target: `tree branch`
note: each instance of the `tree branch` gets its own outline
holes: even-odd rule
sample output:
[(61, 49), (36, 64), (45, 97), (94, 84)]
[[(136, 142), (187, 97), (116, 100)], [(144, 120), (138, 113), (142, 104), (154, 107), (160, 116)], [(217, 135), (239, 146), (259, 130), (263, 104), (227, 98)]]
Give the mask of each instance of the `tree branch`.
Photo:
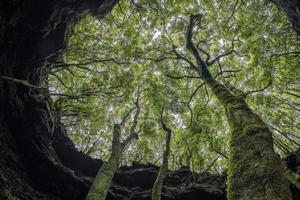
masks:
[(122, 147), (124, 148), (134, 139), (138, 139), (138, 135), (141, 131), (142, 130), (136, 131), (136, 128), (138, 124), (138, 119), (141, 111), (141, 107), (139, 102), (140, 98), (140, 89), (138, 88), (136, 100), (134, 103), (135, 103), (136, 112), (135, 113), (132, 124), (130, 128), (130, 134), (122, 143)]
[(174, 76), (170, 74), (165, 74), (168, 78), (177, 79), (181, 79), (185, 78), (190, 79), (199, 79), (202, 77), (196, 76), (185, 76), (187, 75), (179, 76)]
[(186, 40), (186, 47), (191, 53), (196, 60), (197, 61), (198, 69), (197, 71), (202, 78), (207, 82), (213, 83), (213, 79), (210, 72), (208, 70), (207, 66), (205, 62), (201, 57), (199, 53), (192, 40), (193, 36), (193, 31), (195, 24), (201, 21), (202, 16), (201, 14), (193, 15), (191, 14), (190, 18), (190, 22), (188, 28), (187, 27)]
[(46, 90), (49, 88), (37, 86), (32, 84), (27, 81), (19, 79), (6, 76), (1, 76), (0, 74), (0, 79), (1, 79), (13, 82), (19, 84), (23, 85), (23, 86), (36, 89)]
[(266, 86), (260, 89), (249, 91), (244, 94), (245, 96), (245, 97), (250, 94), (264, 91), (265, 90), (272, 85), (272, 81), (270, 81)]

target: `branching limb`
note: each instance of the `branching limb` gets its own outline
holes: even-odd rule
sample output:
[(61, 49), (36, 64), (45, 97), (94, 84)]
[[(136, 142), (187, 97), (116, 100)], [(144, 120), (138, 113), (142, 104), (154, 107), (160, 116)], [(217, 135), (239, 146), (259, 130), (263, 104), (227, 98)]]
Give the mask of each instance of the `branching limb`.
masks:
[(176, 59), (184, 61), (190, 65), (191, 69), (196, 70), (194, 71), (198, 71), (198, 69), (195, 64), (183, 55), (178, 52), (175, 45), (174, 47), (173, 45), (173, 50), (171, 51), (175, 54), (176, 58)]
[(45, 87), (37, 86), (32, 84), (27, 81), (11, 77), (5, 76), (0, 76), (0, 79), (9, 81), (22, 85), (26, 87), (37, 89), (43, 90), (47, 90), (47, 88)]
[(205, 103), (197, 113), (197, 118), (196, 116), (197, 121), (198, 121), (200, 113), (204, 110), (210, 101), (210, 98), (207, 88), (206, 84), (205, 86), (205, 90), (207, 98), (206, 102)]
[(205, 63), (208, 64), (210, 59), (211, 59), (211, 55), (206, 51), (198, 46), (199, 47), (197, 47), (199, 51), (206, 55)]
[(193, 62), (188, 59), (185, 55), (183, 55), (177, 51), (177, 48), (174, 42), (173, 41), (173, 40), (165, 27), (165, 24), (164, 26), (164, 30), (167, 36), (168, 41), (171, 46), (172, 46), (172, 50), (170, 51), (176, 56), (175, 60), (176, 59), (184, 61), (190, 65), (191, 69), (195, 70), (197, 71), (198, 69)]
[(166, 144), (165, 149), (163, 153), (163, 159), (162, 164), (160, 168), (156, 179), (153, 186), (152, 191), (151, 200), (161, 200), (161, 195), (163, 183), (165, 177), (168, 169), (168, 162), (170, 151), (170, 143), (172, 131), (171, 129), (167, 127), (168, 126), (164, 123), (163, 116), (163, 109), (161, 112), (161, 122), (163, 130), (166, 132)]
[[(240, 0), (236, 0), (234, 4), (233, 3), (232, 11), (230, 15), (225, 24), (227, 24), (232, 20), (230, 19), (234, 18), (234, 16), (235, 12), (240, 8), (237, 8), (239, 1)], [(241, 2), (241, 5), (239, 7), (243, 4)]]
[(184, 79), (182, 78), (191, 79), (199, 79), (202, 77), (196, 76), (185, 76), (187, 75), (179, 76), (174, 76), (170, 74), (165, 74), (168, 78), (177, 79)]
[(170, 136), (171, 138), (172, 130), (169, 128), (168, 128), (163, 119), (163, 110), (161, 111), (161, 115), (160, 119), (163, 130), (167, 133), (167, 140), (169, 140)]
[(129, 117), (133, 111), (134, 109), (135, 111), (136, 107), (132, 107), (122, 118), (121, 123), (120, 121), (120, 126), (123, 127), (127, 121)]
[(49, 74), (55, 77), (67, 90), (68, 88), (67, 86), (62, 79), (55, 73), (50, 71)]
[(264, 91), (265, 90), (272, 85), (272, 81), (270, 81), (266, 86), (260, 89), (250, 91), (246, 92), (245, 93), (245, 97), (250, 94)]
[(136, 130), (138, 123), (138, 119), (140, 115), (141, 111), (141, 106), (139, 100), (140, 102), (140, 93), (141, 95), (140, 89), (138, 89), (137, 94), (136, 101), (134, 102), (135, 104), (136, 111), (134, 116), (132, 124), (130, 128), (130, 133), (128, 137), (122, 142), (122, 147), (124, 148), (134, 139), (138, 139), (138, 136), (141, 131), (142, 130)]
[(191, 104), (192, 100), (197, 93), (204, 84), (205, 86), (205, 82), (202, 82), (194, 91), (191, 95), (188, 101), (187, 102), (187, 106), (190, 112), (190, 124), (185, 128), (187, 129), (191, 127), (193, 123), (193, 111), (191, 107)]
[(210, 147), (213, 151), (222, 156), (226, 159), (228, 159), (228, 156), (224, 153), (217, 149), (214, 145), (212, 141), (209, 141), (210, 145)]
[[(193, 99), (197, 93), (201, 88), (202, 86), (206, 86), (205, 83), (206, 82), (202, 82), (194, 91), (191, 95), (188, 101), (186, 102), (185, 102), (190, 112), (190, 122), (188, 126), (187, 125), (186, 129), (190, 128), (193, 122), (193, 111), (191, 107), (191, 103)], [(221, 73), (232, 72), (237, 72), (241, 70), (225, 70), (221, 72), (220, 72), (213, 77), (213, 79), (215, 79), (221, 75), (223, 74)], [(197, 115), (197, 120), (200, 113), (207, 105), (209, 101), (209, 97), (208, 93), (207, 88), (205, 88), (207, 96), (208, 96), (207, 102), (204, 105), (198, 112)]]
[(92, 147), (88, 148), (90, 149), (85, 149), (83, 152), (87, 155), (89, 155), (93, 153), (95, 150), (97, 146), (98, 148), (99, 144), (100, 138), (98, 138), (93, 142), (92, 143)]
[(219, 158), (219, 154), (213, 161), (207, 168), (207, 169), (203, 171), (203, 173), (207, 173), (216, 162)]
[(207, 63), (207, 65), (208, 67), (213, 65), (217, 62), (221, 60), (221, 58), (225, 57), (233, 53), (235, 53), (239, 55), (235, 50), (235, 43), (236, 41), (240, 41), (239, 39), (235, 39), (231, 42), (231, 46), (230, 49), (219, 55), (211, 61)]
[(213, 79), (211, 74), (208, 69), (208, 67), (205, 62), (201, 57), (199, 53), (192, 40), (193, 36), (193, 30), (196, 24), (199, 23), (202, 17), (201, 13), (196, 15), (191, 15), (190, 17), (190, 21), (189, 25), (187, 29), (186, 38), (186, 47), (190, 52), (196, 60), (198, 67), (197, 73), (208, 83), (214, 83), (214, 79)]
[(202, 59), (199, 53), (192, 40), (193, 36), (193, 31), (195, 24), (201, 21), (202, 15), (201, 14), (193, 15), (191, 14), (190, 18), (190, 22), (188, 28), (187, 27), (186, 42), (186, 47), (192, 54), (195, 58), (199, 67), (204, 68), (206, 67), (205, 61)]

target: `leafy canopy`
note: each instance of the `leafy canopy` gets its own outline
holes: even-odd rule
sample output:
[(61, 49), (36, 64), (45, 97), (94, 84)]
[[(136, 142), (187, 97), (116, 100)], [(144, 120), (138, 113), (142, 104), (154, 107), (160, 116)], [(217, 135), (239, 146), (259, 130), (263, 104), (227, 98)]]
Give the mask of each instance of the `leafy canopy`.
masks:
[(142, 114), (139, 120), (139, 128), (142, 132), (138, 140), (131, 144), (122, 159), (122, 164), (128, 164), (134, 161), (143, 162), (160, 163), (164, 146), (164, 134), (159, 123), (161, 110), (165, 109), (165, 120), (174, 131), (171, 145), (170, 168), (175, 169), (185, 164), (195, 171), (205, 171), (222, 172), (227, 166), (227, 150), (229, 138), (229, 129), (223, 109), (219, 102), (191, 68), (192, 57), (185, 48), (185, 38), (189, 15), (199, 13), (203, 15), (201, 22), (197, 26), (193, 40), (210, 65), (210, 72), (222, 82), (228, 82), (248, 94), (247, 101), (250, 106), (272, 129), (276, 149), (281, 155), (285, 155), (300, 145), (299, 129), (300, 122), (299, 55), (299, 41), (282, 13), (274, 6), (266, 1), (183, 0), (178, 1), (170, 0), (158, 1), (136, 0), (134, 1), (121, 1), (108, 16), (100, 20), (88, 16), (79, 22), (72, 31), (67, 46), (61, 54), (61, 59), (53, 65), (49, 79), (49, 86), (53, 100), (53, 106), (62, 119), (78, 149), (93, 156), (105, 159), (109, 156), (112, 136), (113, 124), (120, 121), (123, 115), (133, 106), (134, 96), (139, 86), (142, 93)]

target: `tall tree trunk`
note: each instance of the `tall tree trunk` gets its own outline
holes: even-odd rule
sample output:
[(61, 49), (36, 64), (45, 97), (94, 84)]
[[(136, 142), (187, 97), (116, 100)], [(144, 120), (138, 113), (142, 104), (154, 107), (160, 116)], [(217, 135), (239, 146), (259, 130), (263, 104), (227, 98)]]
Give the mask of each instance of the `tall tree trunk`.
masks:
[(229, 166), (227, 188), (228, 200), (248, 199), (255, 200), (259, 199), (270, 200), (288, 200), (292, 199), (288, 181), (285, 177), (283, 167), (280, 158), (274, 151), (273, 144), (272, 133), (258, 115), (257, 115), (250, 109), (242, 96), (235, 94), (223, 85), (216, 82), (213, 84), (209, 84), (213, 92), (221, 102), (225, 108), (228, 121), (231, 131), (229, 158)]
[(171, 133), (172, 133), (171, 129), (167, 128), (165, 124), (162, 121), (163, 128), (166, 133), (166, 144), (165, 149), (163, 155), (163, 159), (161, 167), (160, 167), (158, 175), (154, 183), (152, 190), (152, 200), (161, 200), (161, 195), (163, 183), (164, 179), (168, 169), (168, 162), (170, 151), (170, 147)]
[(86, 200), (105, 200), (107, 195), (108, 190), (111, 185), (113, 177), (117, 170), (119, 165), (119, 161), (122, 155), (122, 145), (120, 141), (121, 133), (121, 131), (120, 126), (116, 125), (114, 127), (112, 146), (112, 152), (110, 156), (108, 161), (104, 163), (103, 164), (101, 168), (98, 172), (92, 185), (86, 198)]
[(107, 195), (108, 189), (110, 188), (112, 181), (113, 177), (117, 170), (119, 165), (119, 161), (122, 154), (122, 151), (118, 150), (114, 150), (108, 161), (104, 163), (99, 171), (91, 188), (86, 199), (87, 200), (105, 200)]
[(230, 143), (228, 176), (227, 189), (228, 200), (240, 200), (244, 199), (257, 200), (291, 200), (292, 196), (289, 186), (290, 185), (284, 174), (284, 168), (279, 156), (275, 152), (273, 146), (273, 140), (271, 132), (261, 118), (250, 109), (245, 101), (245, 95), (241, 91), (231, 87), (227, 87), (214, 79), (208, 69), (208, 63), (202, 59), (192, 40), (194, 27), (201, 19), (202, 15), (191, 15), (190, 23), (187, 30), (186, 41), (186, 47), (192, 54), (196, 60), (198, 69), (194, 67), (202, 79), (211, 89), (225, 108), (227, 118), (231, 131)]
[(300, 1), (298, 0), (272, 0), (275, 4), (285, 12), (289, 20), (293, 26), (299, 37), (300, 35)]
[[(108, 161), (104, 163), (98, 172), (90, 189), (86, 198), (86, 200), (105, 200), (110, 186), (111, 186), (114, 175), (118, 169), (120, 160), (123, 152), (125, 148), (129, 145), (131, 141), (138, 138), (138, 134), (140, 131), (136, 132), (137, 124), (138, 124), (138, 120), (141, 110), (139, 103), (140, 92), (138, 88), (137, 97), (135, 103), (135, 107), (130, 110), (122, 119), (121, 123), (115, 124), (113, 129), (112, 152)], [(125, 124), (131, 113), (135, 109), (137, 109), (135, 114), (133, 118), (132, 124), (130, 128), (130, 133), (125, 140), (121, 143), (121, 129)]]

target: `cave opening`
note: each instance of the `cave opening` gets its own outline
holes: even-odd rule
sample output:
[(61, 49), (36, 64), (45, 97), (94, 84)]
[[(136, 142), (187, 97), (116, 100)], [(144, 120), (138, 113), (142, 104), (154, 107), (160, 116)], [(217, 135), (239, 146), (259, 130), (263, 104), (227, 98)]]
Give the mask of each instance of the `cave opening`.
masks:
[[(121, 141), (127, 141), (119, 165), (106, 199), (150, 199), (153, 185), (164, 159), (168, 129), (172, 133), (168, 158), (169, 163), (162, 191), (162, 199), (226, 199), (226, 188), (231, 191), (230, 195), (249, 194), (247, 190), (240, 192), (238, 187), (229, 187), (230, 181), (226, 183), (227, 169), (230, 178), (248, 183), (263, 184), (272, 178), (278, 180), (279, 175), (269, 176), (259, 174), (261, 165), (264, 170), (273, 170), (262, 160), (254, 164), (255, 159), (264, 154), (262, 149), (271, 143), (292, 172), (299, 172), (299, 153), (293, 153), (299, 146), (299, 98), (298, 79), (299, 47), (298, 36), (292, 28), (297, 29), (297, 20), (293, 19), (294, 12), (287, 17), (271, 3), (234, 1), (215, 3), (204, 1), (152, 2), (146, 1), (81, 1), (73, 0), (45, 2), (33, 0), (21, 4), (19, 0), (11, 1), (0, 2), (1, 23), (0, 46), (1, 50), (0, 87), (0, 156), (0, 199), (84, 199), (100, 167), (110, 159), (116, 125), (122, 125)], [(237, 138), (243, 146), (235, 146), (232, 136), (233, 117), (240, 115), (247, 118), (240, 127), (242, 135), (252, 139)], [(235, 101), (235, 105), (223, 105), (229, 102), (219, 94), (225, 91), (211, 85), (212, 79), (226, 88), (232, 96), (246, 99)], [(272, 138), (264, 143), (265, 136), (257, 139), (266, 128), (272, 130)], [(239, 179), (232, 168), (239, 173), (250, 169), (259, 173), (251, 173)], [(244, 161), (236, 164), (229, 160), (242, 152)], [(294, 199), (299, 198), (299, 191), (293, 184), (292, 189)], [(203, 79), (205, 66), (211, 75), (210, 80)], [(252, 126), (260, 118), (263, 124)], [(200, 58), (193, 54), (193, 44)], [(252, 178), (261, 175), (261, 181)], [(237, 109), (246, 108), (240, 112), (233, 112)], [(283, 10), (287, 8), (280, 4)]]
[[(162, 160), (162, 154), (164, 146), (164, 134), (159, 122), (159, 111), (164, 105), (168, 109), (167, 118), (175, 130), (171, 151), (171, 160), (170, 169), (175, 170), (185, 166), (196, 172), (211, 171), (218, 174), (222, 174), (226, 168), (227, 158), (226, 152), (229, 128), (224, 117), (216, 114), (216, 120), (224, 121), (219, 128), (226, 131), (217, 131), (214, 135), (209, 127), (204, 125), (197, 125), (196, 121), (191, 119), (191, 112), (187, 105), (187, 99), (192, 99), (197, 80), (177, 82), (171, 78), (164, 75), (168, 73), (180, 73), (173, 68), (161, 67), (157, 57), (163, 57), (162, 52), (167, 50), (154, 50), (160, 46), (167, 45), (165, 39), (169, 31), (180, 23), (173, 19), (163, 22), (161, 16), (151, 16), (149, 11), (140, 14), (135, 7), (130, 8), (128, 3), (124, 3), (114, 9), (111, 14), (100, 20), (90, 16), (86, 17), (79, 22), (70, 35), (65, 49), (61, 51), (61, 55), (51, 68), (48, 82), (53, 106), (79, 151), (96, 158), (108, 159), (111, 151), (111, 145), (113, 124), (119, 121), (133, 105), (134, 96), (137, 89), (143, 90), (142, 94), (144, 101), (143, 115), (140, 120), (139, 129), (143, 130), (138, 139), (130, 144), (121, 161), (121, 165), (129, 165), (133, 162), (148, 163), (159, 165)], [(207, 107), (212, 108), (216, 106), (216, 99), (210, 100), (208, 96), (202, 101), (193, 107)], [(204, 86), (197, 95), (189, 104), (194, 104), (201, 96), (205, 96)], [(162, 61), (171, 65), (172, 61), (162, 59)], [(163, 26), (171, 26), (167, 31)], [(184, 36), (185, 27), (180, 32)], [(186, 83), (191, 85), (185, 89), (184, 89)], [(204, 144), (199, 145), (193, 139)], [(184, 74), (191, 73), (186, 70)], [(125, 131), (123, 139), (127, 136)], [(145, 23), (139, 23), (140, 19)], [(180, 37), (179, 33), (174, 37)], [(222, 145), (218, 144), (223, 140)], [(218, 113), (222, 112), (221, 108)]]

